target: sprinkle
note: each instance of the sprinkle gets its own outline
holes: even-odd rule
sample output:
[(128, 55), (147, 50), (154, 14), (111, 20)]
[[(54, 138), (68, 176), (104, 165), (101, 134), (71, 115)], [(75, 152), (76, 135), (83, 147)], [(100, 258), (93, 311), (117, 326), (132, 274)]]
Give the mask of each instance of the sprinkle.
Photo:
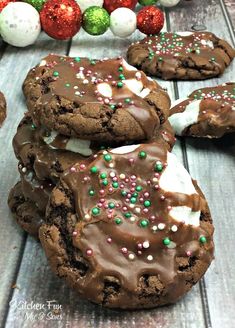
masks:
[(123, 215), (127, 218), (130, 218), (132, 216), (130, 212), (128, 212)]
[(107, 239), (108, 244), (109, 243), (113, 242), (112, 241), (112, 240), (109, 236)]
[(143, 188), (141, 186), (137, 186), (135, 190), (139, 192), (142, 191)]
[(205, 236), (201, 236), (199, 239), (200, 243), (205, 244), (207, 242), (207, 238)]
[(118, 182), (113, 182), (112, 185), (114, 189), (115, 187), (115, 189), (119, 187), (119, 186)]
[(111, 209), (115, 208), (115, 204), (113, 202), (109, 202), (108, 207)]
[(171, 240), (167, 237), (163, 239), (163, 244), (167, 246), (171, 243)]
[(140, 151), (138, 155), (140, 157), (138, 158), (145, 159), (147, 156), (146, 152), (142, 151)]
[(80, 62), (81, 60), (81, 58), (80, 57), (76, 57), (73, 59), (77, 62)]
[(148, 226), (149, 225), (149, 221), (146, 219), (144, 219), (140, 221), (140, 226), (144, 228)]
[(107, 178), (107, 174), (105, 173), (101, 173), (100, 176), (101, 179), (103, 179)]
[(108, 185), (108, 181), (109, 180), (105, 179), (102, 181), (102, 185), (107, 186)]
[(154, 170), (157, 172), (161, 172), (163, 170), (163, 166), (161, 162), (159, 161), (157, 161), (155, 165)]
[(135, 211), (136, 213), (140, 213), (141, 212), (141, 208), (137, 207), (136, 206)]
[(125, 177), (125, 174), (121, 174), (119, 175), (120, 179), (123, 179), (121, 180), (125, 179), (126, 175)]
[(112, 160), (112, 156), (109, 154), (105, 154), (103, 157), (106, 162), (110, 162)]
[(77, 231), (73, 231), (72, 235), (75, 236), (77, 236), (78, 232), (77, 234)]
[(172, 233), (173, 232), (176, 232), (178, 229), (179, 228), (175, 225), (174, 224), (171, 228)]
[(152, 228), (153, 232), (155, 233), (158, 229), (158, 228), (155, 224)]
[(144, 241), (143, 244), (143, 248), (147, 249), (148, 247), (149, 249), (150, 243), (149, 245), (149, 241)]
[(54, 77), (58, 77), (59, 76), (59, 72), (58, 71), (54, 71), (53, 74)]
[(148, 255), (147, 258), (148, 261), (152, 261), (153, 260), (153, 256), (152, 255)]
[(159, 231), (160, 230), (164, 230), (165, 226), (165, 224), (163, 223), (159, 223), (158, 226)]
[(116, 224), (119, 225), (123, 222), (122, 221), (120, 218), (116, 218), (115, 221)]
[(132, 253), (128, 255), (128, 257), (130, 260), (134, 260), (135, 256), (133, 253)]
[(91, 167), (90, 172), (93, 173), (97, 173), (98, 172), (98, 168), (96, 166), (92, 166), (94, 167)]
[(88, 256), (92, 256), (93, 254), (93, 253), (92, 249), (87, 249), (86, 252), (87, 257)]
[(85, 220), (89, 220), (91, 218), (89, 214), (87, 214), (84, 216)]
[(122, 247), (121, 251), (123, 254), (127, 254), (128, 252), (127, 248), (126, 247)]
[(95, 216), (99, 215), (100, 213), (100, 209), (98, 207), (94, 207), (92, 210), (92, 214)]
[(151, 202), (149, 200), (145, 200), (147, 201), (144, 201), (144, 206), (146, 207), (150, 207), (151, 206)]
[(123, 86), (123, 82), (120, 82), (120, 80), (117, 84), (118, 89), (119, 88), (122, 88)]
[(94, 190), (90, 190), (89, 193), (90, 196), (94, 196), (95, 195), (95, 191)]

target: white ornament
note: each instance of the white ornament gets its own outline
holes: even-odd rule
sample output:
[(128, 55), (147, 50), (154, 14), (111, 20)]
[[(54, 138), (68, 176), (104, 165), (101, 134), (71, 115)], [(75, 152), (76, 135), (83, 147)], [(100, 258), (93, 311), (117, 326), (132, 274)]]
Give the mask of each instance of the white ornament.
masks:
[(82, 12), (83, 12), (88, 8), (92, 6), (96, 6), (103, 7), (104, 0), (76, 0), (76, 1), (78, 4)]
[(162, 6), (167, 7), (172, 7), (177, 5), (180, 1), (181, 0), (159, 0), (159, 2)]
[(2, 11), (0, 17), (0, 33), (4, 41), (14, 46), (21, 47), (25, 47), (34, 43), (38, 37), (40, 33), (41, 29), (40, 18), (39, 14), (34, 7), (27, 3), (16, 2), (14, 3), (9, 3)]
[(110, 18), (110, 28), (114, 35), (123, 38), (130, 36), (136, 29), (137, 22), (136, 15), (131, 9), (127, 8), (118, 8), (111, 13)]

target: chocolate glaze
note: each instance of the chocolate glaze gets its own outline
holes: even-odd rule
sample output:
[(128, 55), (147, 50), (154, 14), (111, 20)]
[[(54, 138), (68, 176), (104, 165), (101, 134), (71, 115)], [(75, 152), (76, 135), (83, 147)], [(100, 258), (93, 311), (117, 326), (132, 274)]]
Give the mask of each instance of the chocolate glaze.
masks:
[(166, 80), (177, 79), (204, 79), (213, 77), (221, 74), (235, 56), (235, 50), (225, 41), (218, 38), (213, 33), (201, 31), (203, 32), (188, 32), (192, 34), (183, 36), (176, 33), (163, 32), (155, 36), (148, 36), (141, 41), (134, 44), (128, 49), (127, 58), (129, 63), (141, 69), (145, 72), (162, 78)]
[[(79, 59), (54, 55), (50, 55), (43, 59), (40, 65), (30, 71), (25, 81), (23, 89), (27, 99), (28, 108), (36, 125), (45, 125), (50, 129), (54, 129), (65, 135), (71, 135), (85, 139), (105, 141), (114, 141), (150, 139), (153, 135), (155, 130), (159, 127), (159, 119), (160, 117), (161, 123), (165, 121), (170, 102), (167, 94), (155, 81), (148, 79), (143, 72), (138, 72), (132, 68), (132, 70), (127, 69), (122, 59), (113, 59), (93, 61), (85, 58)], [(148, 88), (150, 94), (143, 98), (139, 96), (129, 89), (125, 84), (128, 79), (132, 79), (136, 82), (141, 81), (143, 85), (143, 89)], [(111, 97), (103, 95), (96, 90), (103, 82), (111, 88), (112, 93)], [(125, 120), (130, 120), (130, 125), (128, 130)], [(122, 83), (121, 87), (117, 87), (117, 83)], [(111, 109), (111, 105), (116, 107)], [(132, 125), (133, 130), (130, 129)]]
[[(186, 292), (202, 275), (208, 267), (213, 257), (213, 243), (212, 236), (213, 232), (209, 211), (204, 197), (201, 192), (188, 195), (177, 192), (173, 193), (161, 189), (158, 184), (159, 180), (167, 165), (167, 150), (158, 142), (145, 145), (141, 145), (135, 150), (129, 153), (121, 154), (115, 154), (110, 151), (100, 152), (96, 159), (82, 171), (79, 165), (74, 165), (71, 170), (65, 172), (58, 186), (53, 190), (46, 218), (48, 225), (43, 226), (40, 230), (40, 238), (54, 270), (63, 277), (85, 297), (92, 301), (112, 307), (131, 308), (152, 307), (174, 302)], [(186, 206), (195, 211), (201, 211), (201, 221), (198, 227), (185, 224), (177, 221), (169, 214), (172, 206)], [(140, 280), (145, 276), (154, 276), (164, 288), (160, 292), (156, 289), (152, 296), (152, 303), (141, 298)], [(193, 258), (201, 269), (196, 272), (189, 266), (188, 270), (192, 270), (191, 280), (187, 281), (186, 276), (180, 272), (178, 260)], [(104, 300), (104, 289), (105, 281), (111, 277), (121, 289), (115, 297)], [(76, 272), (74, 264), (76, 254), (80, 254), (88, 267), (86, 274), (79, 276)], [(143, 189), (136, 194), (136, 201), (132, 207), (128, 193), (133, 195), (137, 186)], [(164, 230), (154, 230), (159, 223), (165, 224)], [(156, 173), (155, 164), (162, 164), (162, 170)], [(201, 236), (205, 236), (207, 241), (204, 245), (199, 241)], [(97, 216), (91, 210), (95, 208), (100, 208)], [(167, 237), (170, 241), (169, 245), (163, 244)], [(106, 178), (108, 182), (107, 186), (101, 185)], [(94, 166), (97, 170), (96, 174), (90, 171)], [(141, 151), (148, 156), (140, 158)], [(127, 191), (127, 196), (121, 195), (121, 191)], [(141, 197), (145, 201), (150, 201), (151, 205), (142, 202)], [(173, 226), (178, 228), (176, 232), (171, 231)], [(121, 219), (121, 224), (116, 222), (117, 217)], [(112, 156), (108, 160), (103, 157), (108, 155)], [(125, 213), (130, 213), (130, 217), (125, 217)], [(143, 227), (143, 222), (147, 222), (147, 226)], [(101, 177), (102, 172), (107, 178)]]
[(181, 135), (188, 136), (201, 137), (218, 138), (228, 133), (235, 133), (235, 83), (225, 83), (214, 87), (210, 87), (196, 90), (190, 94), (188, 99), (183, 101), (171, 109), (171, 115), (178, 113), (184, 112), (188, 104), (195, 100), (201, 100), (199, 107), (200, 107), (198, 118), (197, 122), (185, 128)]
[(6, 101), (3, 93), (1, 91), (0, 93), (0, 127), (1, 127), (3, 123), (6, 118)]

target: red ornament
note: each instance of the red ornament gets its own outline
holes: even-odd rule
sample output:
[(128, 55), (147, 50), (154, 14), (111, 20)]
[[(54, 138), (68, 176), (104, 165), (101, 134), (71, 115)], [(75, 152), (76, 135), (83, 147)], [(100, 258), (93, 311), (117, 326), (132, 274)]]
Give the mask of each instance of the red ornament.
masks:
[(115, 0), (117, 1), (109, 0), (104, 0), (104, 4), (103, 7), (110, 13), (114, 11), (116, 9), (121, 7), (125, 7), (133, 10), (136, 7), (138, 0)]
[(43, 7), (40, 13), (40, 16), (42, 27), (47, 34), (53, 38), (61, 40), (65, 40), (71, 38), (80, 30), (82, 18), (82, 14), (79, 6), (75, 0), (48, 0)]
[(154, 6), (147, 6), (142, 9), (141, 9), (137, 15), (137, 28), (143, 33), (148, 35), (153, 34), (158, 34), (161, 30), (163, 28), (164, 22), (164, 15), (162, 11), (158, 8)]
[(3, 9), (4, 8), (11, 2), (15, 2), (15, 0), (0, 0), (0, 13)]

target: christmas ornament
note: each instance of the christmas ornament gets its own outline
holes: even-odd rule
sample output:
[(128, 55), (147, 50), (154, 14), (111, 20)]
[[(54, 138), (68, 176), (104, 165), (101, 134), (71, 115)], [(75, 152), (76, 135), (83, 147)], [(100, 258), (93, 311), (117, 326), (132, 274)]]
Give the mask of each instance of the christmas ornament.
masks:
[(110, 25), (110, 17), (107, 11), (104, 9), (97, 6), (92, 6), (85, 10), (84, 14), (83, 15), (83, 27), (86, 32), (92, 35), (100, 35), (105, 33), (109, 27)]
[(92, 6), (104, 7), (103, 6), (104, 0), (76, 0), (76, 1), (78, 4), (82, 12), (83, 12), (88, 8)]
[(81, 22), (82, 16), (80, 8), (75, 0), (47, 0), (40, 13), (41, 23), (44, 30), (48, 35), (56, 39), (65, 40), (73, 37), (79, 30), (81, 26)]
[(36, 10), (41, 11), (42, 8), (46, 1), (47, 0), (24, 0), (24, 2), (31, 4)]
[(153, 5), (157, 3), (156, 2), (159, 0), (138, 0), (139, 4), (143, 6)]
[(148, 34), (146, 35), (154, 34), (158, 34), (161, 30), (163, 28), (164, 22), (164, 15), (162, 11), (158, 8), (154, 6), (146, 6), (138, 12), (137, 17), (137, 28), (143, 33)]
[(40, 20), (39, 15), (36, 9), (30, 5), (26, 3), (20, 2), (12, 2), (7, 5), (2, 11), (0, 17), (0, 33), (4, 41), (14, 46), (20, 47), (24, 47), (33, 44), (39, 36), (41, 29)]
[(0, 0), (0, 13), (2, 11), (4, 7), (5, 7), (11, 2), (15, 2), (15, 0)]
[(167, 7), (172, 7), (177, 5), (180, 1), (181, 0), (159, 0), (159, 2), (162, 6)]
[(121, 7), (125, 7), (133, 10), (135, 7), (138, 1), (139, 0), (115, 0), (117, 1), (109, 0), (104, 0), (104, 8), (110, 13), (114, 11), (116, 9)]
[(112, 12), (110, 18), (110, 28), (114, 35), (124, 38), (131, 35), (136, 29), (137, 22), (136, 15), (132, 10), (124, 7), (125, 8), (119, 8)]

